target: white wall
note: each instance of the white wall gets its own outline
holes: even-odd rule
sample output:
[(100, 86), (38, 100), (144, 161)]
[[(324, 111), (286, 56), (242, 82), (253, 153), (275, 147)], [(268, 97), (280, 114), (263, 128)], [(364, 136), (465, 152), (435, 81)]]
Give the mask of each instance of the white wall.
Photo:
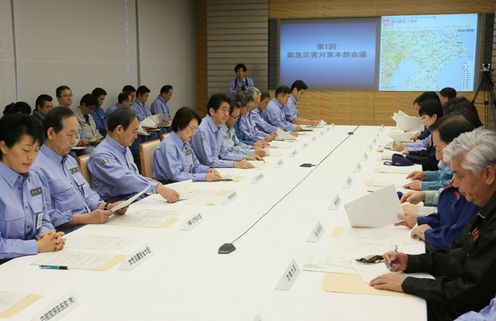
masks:
[(16, 86), (15, 81), (13, 36), (11, 10), (10, 0), (0, 0), (0, 116), (1, 116), (5, 105), (6, 105), (16, 100)]
[(195, 55), (196, 51), (195, 38), (194, 1), (176, 0), (138, 0), (140, 60), (141, 64), (141, 82), (146, 85), (152, 91), (149, 104), (158, 95), (161, 87), (170, 83), (174, 89), (172, 98), (169, 104), (172, 113), (184, 105), (195, 109), (196, 103), (196, 78)]
[[(175, 89), (173, 104), (195, 106), (195, 97), (190, 94), (195, 92), (195, 44), (193, 0), (182, 1), (178, 0), (159, 1), (155, 0), (55, 0), (48, 1), (26, 0), (15, 0), (14, 5), (14, 15), (17, 67), (17, 100), (25, 100), (33, 106), (37, 96), (43, 92), (55, 97), (55, 88), (64, 83), (73, 89), (75, 106), (81, 97), (96, 87), (103, 87), (109, 93), (104, 108), (114, 104), (120, 91), (125, 84), (139, 85), (138, 50), (137, 46), (138, 40), (140, 45), (141, 83), (152, 89), (151, 99), (156, 96), (162, 84), (171, 83)], [(8, 28), (8, 19), (10, 15), (10, 0), (0, 0), (0, 32), (2, 49), (11, 48), (3, 43), (5, 34), (13, 31)], [(9, 71), (3, 62), (8, 59), (8, 50), (2, 50), (0, 54), (0, 80), (9, 79), (8, 83), (12, 83)], [(14, 95), (10, 100), (15, 100), (15, 86), (7, 90)], [(138, 5), (138, 19), (136, 13), (136, 1)], [(139, 23), (139, 36), (137, 32), (137, 23)], [(1, 91), (7, 91), (2, 84)]]

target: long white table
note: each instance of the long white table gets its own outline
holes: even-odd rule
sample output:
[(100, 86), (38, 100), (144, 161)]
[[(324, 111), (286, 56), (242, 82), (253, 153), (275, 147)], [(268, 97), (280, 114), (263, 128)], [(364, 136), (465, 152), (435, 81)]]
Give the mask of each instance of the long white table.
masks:
[[(81, 301), (81, 305), (62, 319), (67, 321), (86, 320), (213, 320), (254, 320), (258, 314), (263, 321), (272, 320), (404, 320), (407, 312), (408, 320), (426, 320), (426, 301), (413, 297), (396, 297), (357, 295), (326, 292), (321, 290), (323, 273), (302, 271), (289, 291), (274, 290), (275, 286), (292, 259), (301, 267), (310, 252), (326, 243), (331, 228), (335, 226), (349, 226), (342, 204), (367, 193), (366, 182), (377, 165), (379, 153), (369, 149), (374, 139), (380, 139), (387, 130), (380, 127), (362, 126), (329, 126), (303, 135), (289, 148), (275, 149), (284, 152), (284, 162), (280, 168), (273, 167), (281, 157), (268, 157), (265, 169), (241, 170), (230, 170), (248, 178), (240, 182), (196, 183), (207, 188), (223, 188), (236, 190), (238, 197), (231, 204), (212, 206), (192, 206), (182, 202), (167, 204), (152, 196), (135, 204), (131, 208), (151, 208), (176, 210), (179, 214), (179, 222), (165, 229), (144, 228), (107, 225), (87, 225), (68, 235), (68, 243), (72, 235), (101, 235), (126, 237), (138, 240), (138, 244), (148, 243), (156, 253), (133, 271), (121, 271), (116, 268), (102, 272), (74, 270), (42, 270), (30, 264), (38, 258), (32, 256), (19, 258), (0, 266), (0, 290), (42, 294), (43, 298), (15, 316), (11, 320), (30, 320), (32, 315), (71, 290)], [(219, 246), (238, 237), (264, 213), (268, 214), (234, 244), (238, 249), (229, 255), (216, 254)], [(206, 220), (191, 231), (181, 231), (180, 227), (184, 220), (199, 211)], [(309, 243), (305, 240), (319, 220), (326, 231), (319, 243)], [(329, 210), (332, 196), (337, 193), (343, 199), (337, 210)], [(261, 172), (265, 177), (258, 184), (250, 184), (250, 178)], [(352, 185), (348, 188), (342, 187), (348, 176), (352, 177)], [(299, 167), (303, 163), (319, 164), (315, 167)], [(358, 162), (363, 168), (358, 172), (353, 172)], [(362, 159), (366, 151), (368, 160)], [(299, 151), (291, 157), (293, 150)]]

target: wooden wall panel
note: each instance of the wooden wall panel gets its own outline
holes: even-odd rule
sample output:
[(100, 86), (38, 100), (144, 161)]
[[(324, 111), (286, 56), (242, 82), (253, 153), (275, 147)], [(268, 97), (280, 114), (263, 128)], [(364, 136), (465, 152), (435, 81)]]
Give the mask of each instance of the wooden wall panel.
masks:
[(207, 60), (207, 25), (206, 18), (207, 20), (206, 11), (206, 0), (196, 0), (196, 71), (197, 69), (196, 78), (197, 82), (196, 93), (197, 97), (196, 101), (197, 103), (196, 110), (202, 115), (206, 113), (206, 108), (208, 97), (208, 93), (207, 88), (208, 84), (207, 79), (207, 69), (208, 65)]

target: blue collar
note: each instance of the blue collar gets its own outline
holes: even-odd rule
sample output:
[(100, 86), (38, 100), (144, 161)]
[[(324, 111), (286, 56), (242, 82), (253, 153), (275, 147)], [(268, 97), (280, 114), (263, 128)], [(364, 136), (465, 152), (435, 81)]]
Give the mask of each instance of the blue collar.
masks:
[(42, 145), (41, 149), (40, 150), (44, 155), (50, 159), (55, 161), (57, 163), (63, 163), (67, 159), (67, 155), (62, 156), (57, 153), (53, 150), (45, 145)]
[(204, 119), (209, 127), (210, 130), (215, 133), (221, 128), (217, 126), (214, 122), (211, 116), (210, 115), (206, 115)]
[(0, 176), (4, 178), (4, 179), (12, 188), (14, 187), (17, 180), (23, 180), (23, 178), (27, 175), (23, 175), (16, 172), (2, 162), (0, 162)]
[(105, 140), (110, 147), (114, 149), (123, 154), (125, 154), (127, 150), (127, 147), (125, 147), (120, 144), (113, 139), (110, 135), (107, 135), (105, 139)]

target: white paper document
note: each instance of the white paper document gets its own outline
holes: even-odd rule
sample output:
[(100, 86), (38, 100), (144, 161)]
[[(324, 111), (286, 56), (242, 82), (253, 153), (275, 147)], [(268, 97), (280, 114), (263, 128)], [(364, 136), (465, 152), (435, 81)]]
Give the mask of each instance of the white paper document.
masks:
[(128, 199), (120, 203), (112, 208), (111, 211), (113, 213), (121, 209), (130, 205), (131, 204), (142, 195), (147, 191), (150, 189), (151, 185), (150, 183), (145, 189), (140, 192), (135, 194), (135, 195)]
[(20, 312), (25, 309), (29, 306), (36, 301), (42, 297), (37, 294), (32, 294), (16, 292), (4, 291), (0, 291), (0, 318), (9, 318)]
[(69, 269), (78, 269), (85, 270), (104, 271), (121, 262), (124, 256), (111, 253), (79, 250), (73, 249), (65, 249), (61, 251), (48, 253), (31, 264), (38, 265), (65, 266)]
[[(198, 184), (194, 183), (190, 180), (167, 185), (177, 191), (180, 195), (180, 204), (188, 205), (209, 206), (214, 206), (222, 203), (234, 191), (227, 189), (215, 189), (210, 187), (215, 183), (210, 183), (206, 186), (202, 184)], [(223, 172), (221, 168), (221, 175), (224, 177), (222, 174)]]
[(326, 256), (320, 257), (312, 256), (305, 262), (302, 268), (305, 271), (324, 272), (339, 273), (354, 274), (355, 272), (352, 261), (353, 259), (339, 257), (335, 256), (335, 257)]
[(404, 131), (421, 131), (423, 126), (422, 125), (421, 117), (411, 116), (401, 111), (397, 112), (399, 113), (393, 113), (395, 114), (391, 117), (396, 121), (396, 126), (399, 130)]
[(118, 237), (112, 237), (91, 235), (85, 236), (72, 235), (68, 234), (65, 246), (65, 248), (69, 248), (91, 250), (99, 251), (118, 250), (124, 249), (132, 245), (135, 241), (131, 239), (124, 238)]
[(351, 226), (356, 227), (378, 227), (391, 225), (398, 221), (397, 214), (404, 214), (396, 192), (393, 186), (389, 186), (364, 196), (344, 205), (344, 208), (347, 214)]
[(150, 128), (157, 128), (159, 123), (161, 123), (164, 119), (164, 117), (162, 113), (158, 113), (160, 114), (153, 115), (146, 118), (142, 121), (141, 120), (140, 125), (141, 127)]
[(164, 228), (169, 226), (177, 222), (177, 212), (169, 210), (163, 210), (140, 208), (138, 209), (133, 209), (129, 211), (124, 215), (115, 215), (111, 218), (107, 224), (114, 225), (128, 226), (141, 227)]
[(277, 134), (275, 139), (276, 141), (287, 140), (296, 140), (296, 137), (281, 129), (282, 128), (277, 128), (276, 133)]
[(365, 283), (370, 283), (371, 280), (378, 276), (389, 273), (390, 272), (386, 266), (383, 262), (380, 263), (370, 264), (358, 262), (353, 262), (353, 266), (356, 272), (362, 279)]
[(398, 141), (406, 143), (411, 142), (411, 137), (417, 133), (418, 132), (411, 131), (409, 132), (390, 132), (388, 135), (389, 137), (395, 141)]

